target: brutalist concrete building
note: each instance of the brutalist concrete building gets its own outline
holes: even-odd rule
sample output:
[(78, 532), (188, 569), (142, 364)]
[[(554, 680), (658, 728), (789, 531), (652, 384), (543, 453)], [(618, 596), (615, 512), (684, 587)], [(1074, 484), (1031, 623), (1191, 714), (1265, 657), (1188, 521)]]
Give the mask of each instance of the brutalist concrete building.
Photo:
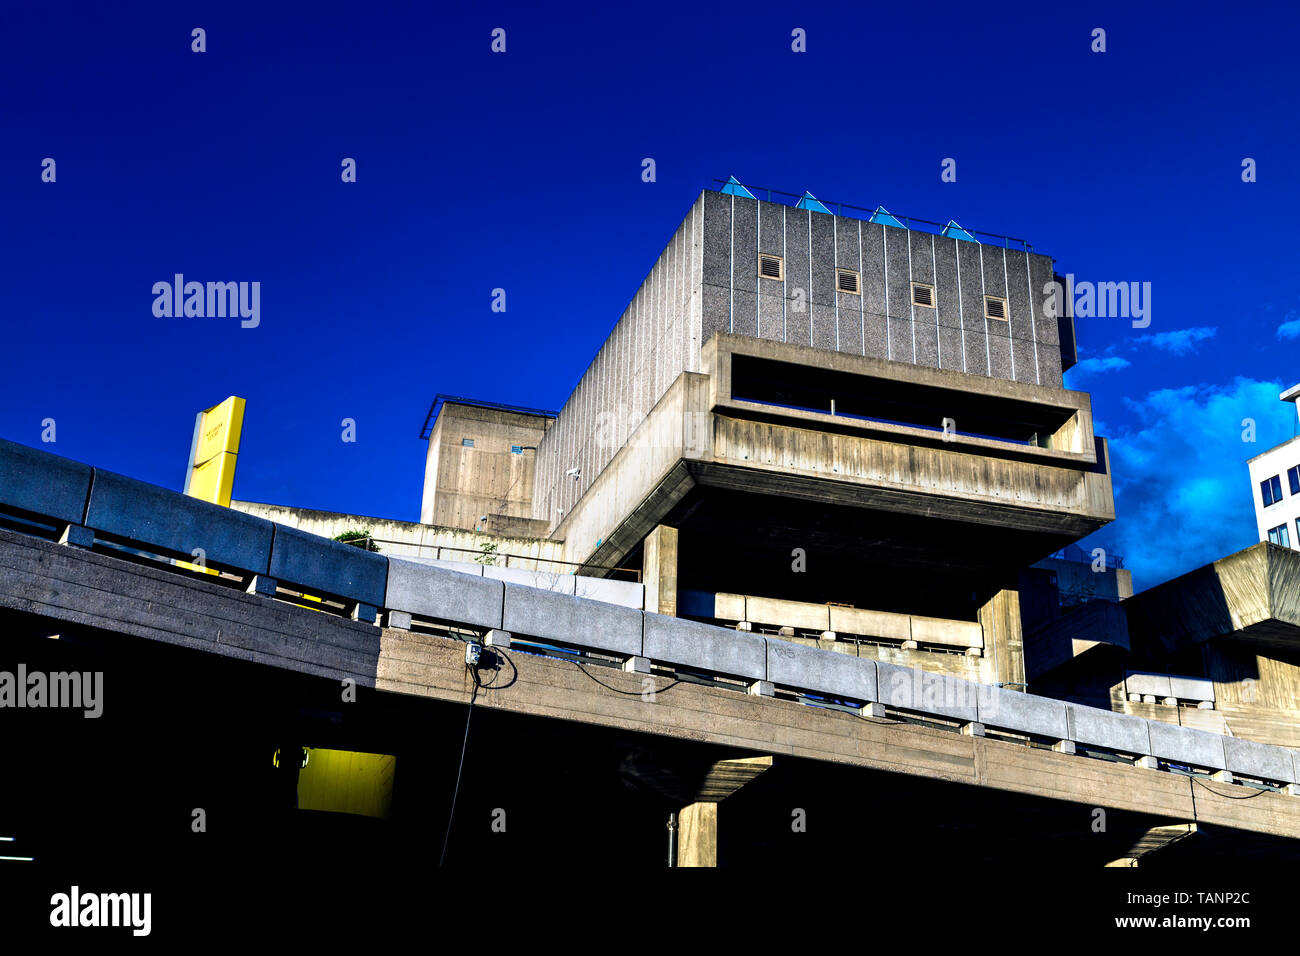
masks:
[[(649, 609), (754, 627), (799, 625), (820, 638), (884, 640), (889, 653), (938, 648), (962, 652), (962, 663), (931, 662), (1010, 684), (1024, 684), (1016, 581), (1021, 569), (1112, 521), (1114, 513), (1105, 442), (1093, 435), (1089, 397), (1062, 387), (1062, 371), (1074, 362), (1072, 320), (1050, 308), (1054, 261), (1022, 241), (861, 209), (758, 198), (736, 183), (700, 193), (562, 409), (515, 425), (537, 440), (510, 442), (519, 462), (535, 463), (527, 481), (514, 481), (510, 515), (479, 514), (480, 527), (519, 515), (518, 488), (531, 487), (532, 533), (563, 545), (563, 559), (582, 575), (605, 577), (630, 567), (644, 578)], [(430, 446), (429, 461), (475, 455), (473, 429), (458, 425)], [(426, 473), (426, 511), (446, 492), (461, 495), (472, 466), (458, 468), (454, 490), (440, 465)], [(481, 403), (446, 401), (439, 415), (482, 415)], [(505, 471), (484, 457), (483, 482), (505, 482)], [(519, 419), (519, 410), (501, 408), (502, 422)]]

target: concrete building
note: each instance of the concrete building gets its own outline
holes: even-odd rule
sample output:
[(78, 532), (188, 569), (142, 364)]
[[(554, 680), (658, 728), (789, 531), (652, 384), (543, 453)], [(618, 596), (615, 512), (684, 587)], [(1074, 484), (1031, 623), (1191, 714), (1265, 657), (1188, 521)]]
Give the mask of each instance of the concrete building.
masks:
[[(1016, 577), (1022, 569), (1114, 519), (1105, 441), (1093, 435), (1089, 396), (1062, 388), (1060, 373), (1074, 362), (1072, 320), (1047, 308), (1054, 275), (1052, 259), (1004, 236), (980, 243), (965, 229), (931, 229), (881, 212), (753, 199), (736, 191), (705, 190), (696, 200), (558, 415), (532, 421), (539, 433), (533, 480), (447, 466), (467, 431), (444, 410), (430, 445), (423, 514), (446, 525), (521, 508), (528, 488), (535, 527), (563, 544), (564, 559), (585, 575), (604, 576), (626, 566), (642, 573), (649, 609), (678, 614), (677, 594), (689, 594), (689, 614), (748, 627), (792, 628), (807, 619), (806, 634), (866, 641), (881, 655), (919, 653), (930, 667), (952, 669), (951, 654), (925, 655), (925, 647), (957, 649), (986, 680), (1024, 686)], [(729, 595), (785, 603), (785, 612), (739, 618)], [(911, 622), (923, 620), (955, 644), (917, 640)], [(497, 498), (507, 481), (517, 490), (506, 511)]]
[[(1300, 549), (1300, 436), (1281, 444), (1248, 461), (1259, 540), (1287, 547)], [(1278, 399), (1296, 405), (1300, 397), (1300, 385), (1296, 385), (1280, 394)], [(1296, 412), (1300, 416), (1300, 405)]]
[(555, 413), (440, 395), (435, 396), (420, 437), (429, 440), (420, 523), (453, 528), (484, 530), (509, 536), (530, 536), (539, 529), (531, 519), (534, 477), (534, 458), (538, 445), (556, 418)]
[[(173, 824), (199, 802), (252, 841), (206, 841), (215, 854), (292, 841), (295, 870), (314, 872), (346, 845), (369, 854), (362, 874), (417, 857), (490, 870), (544, 860), (598, 870), (635, 860), (678, 865), (790, 866), (826, 873), (850, 860), (892, 874), (907, 859), (932, 883), (936, 860), (1046, 867), (1293, 858), (1300, 843), (1300, 609), (1300, 553), (1264, 542), (1136, 595), (1121, 562), (1075, 544), (1115, 518), (1106, 441), (1094, 435), (1089, 395), (1062, 388), (1059, 372), (1073, 361), (1073, 323), (1039, 307), (1055, 276), (1051, 261), (1019, 242), (862, 210), (758, 200), (733, 188), (702, 193), (563, 408), (557, 413), (437, 395), (420, 434), (429, 441), (419, 524), (240, 501), (227, 508), (0, 439), (0, 619), (26, 658), (52, 669), (106, 670), (124, 706), (112, 733), (151, 754), (189, 753), (196, 741), (219, 741), (237, 757), (221, 775), (203, 761), (156, 761), (123, 799), (85, 819), (84, 777), (121, 773), (112, 748), (90, 748), (74, 762), (36, 736), (23, 758), (66, 804), (34, 790), (23, 808), (24, 839), (57, 859), (108, 858), (119, 830), (150, 830), (154, 855), (176, 843)], [(348, 529), (368, 532), (379, 553), (329, 540)], [(792, 829), (790, 807), (835, 825)], [(1097, 807), (1111, 814), (1103, 833), (1088, 825)], [(509, 839), (489, 821), (510, 807)]]

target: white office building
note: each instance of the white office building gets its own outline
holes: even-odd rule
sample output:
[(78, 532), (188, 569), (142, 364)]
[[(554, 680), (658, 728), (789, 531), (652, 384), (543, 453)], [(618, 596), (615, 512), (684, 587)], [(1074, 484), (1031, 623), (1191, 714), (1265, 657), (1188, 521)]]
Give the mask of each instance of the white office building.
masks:
[[(1248, 464), (1253, 491), (1256, 519), (1260, 539), (1300, 550), (1300, 436), (1275, 447), (1264, 453), (1249, 460)], [(1296, 385), (1280, 394), (1279, 399), (1295, 404), (1300, 397), (1300, 385)]]

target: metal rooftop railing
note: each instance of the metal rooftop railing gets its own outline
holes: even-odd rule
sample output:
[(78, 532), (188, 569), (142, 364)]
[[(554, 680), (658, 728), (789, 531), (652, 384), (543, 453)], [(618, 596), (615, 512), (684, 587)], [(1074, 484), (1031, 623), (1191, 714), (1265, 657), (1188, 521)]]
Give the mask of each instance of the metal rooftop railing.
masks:
[[(806, 202), (824, 207), (835, 215), (871, 221), (882, 210), (886, 218), (902, 222), (905, 229), (940, 234), (953, 223), (940, 223), (920, 218), (906, 216), (878, 207), (873, 209), (850, 204), (821, 199), (807, 194), (796, 194), (753, 185), (714, 178), (712, 182), (718, 185), (713, 187), (716, 191), (739, 195), (725, 187), (741, 187), (758, 199), (790, 206), (799, 207)], [(977, 242), (982, 235), (993, 241), (987, 244), (1032, 251), (1032, 245), (1024, 239), (958, 226), (960, 230), (975, 237)]]
[(427, 414), (425, 423), (420, 434), (421, 439), (428, 439), (443, 405), (447, 403), (494, 410), (511, 412), (533, 416), (554, 418), (558, 417), (558, 412), (492, 402), (437, 393)]

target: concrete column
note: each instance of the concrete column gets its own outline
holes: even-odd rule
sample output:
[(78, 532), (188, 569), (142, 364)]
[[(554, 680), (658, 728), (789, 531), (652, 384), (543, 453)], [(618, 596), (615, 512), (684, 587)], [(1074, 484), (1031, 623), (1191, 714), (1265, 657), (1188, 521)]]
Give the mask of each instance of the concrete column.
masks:
[(680, 812), (678, 818), (679, 831), (677, 857), (677, 867), (717, 867), (718, 828), (718, 802), (697, 802), (686, 806)]
[(678, 529), (659, 525), (645, 539), (643, 547), (643, 579), (646, 589), (645, 610), (669, 616), (676, 616), (677, 600)]
[(983, 630), (984, 644), (984, 658), (994, 660), (998, 682), (1008, 685), (1012, 690), (1025, 691), (1026, 685), (1022, 630), (1018, 590), (1002, 590), (997, 592), (979, 610), (979, 620)]

